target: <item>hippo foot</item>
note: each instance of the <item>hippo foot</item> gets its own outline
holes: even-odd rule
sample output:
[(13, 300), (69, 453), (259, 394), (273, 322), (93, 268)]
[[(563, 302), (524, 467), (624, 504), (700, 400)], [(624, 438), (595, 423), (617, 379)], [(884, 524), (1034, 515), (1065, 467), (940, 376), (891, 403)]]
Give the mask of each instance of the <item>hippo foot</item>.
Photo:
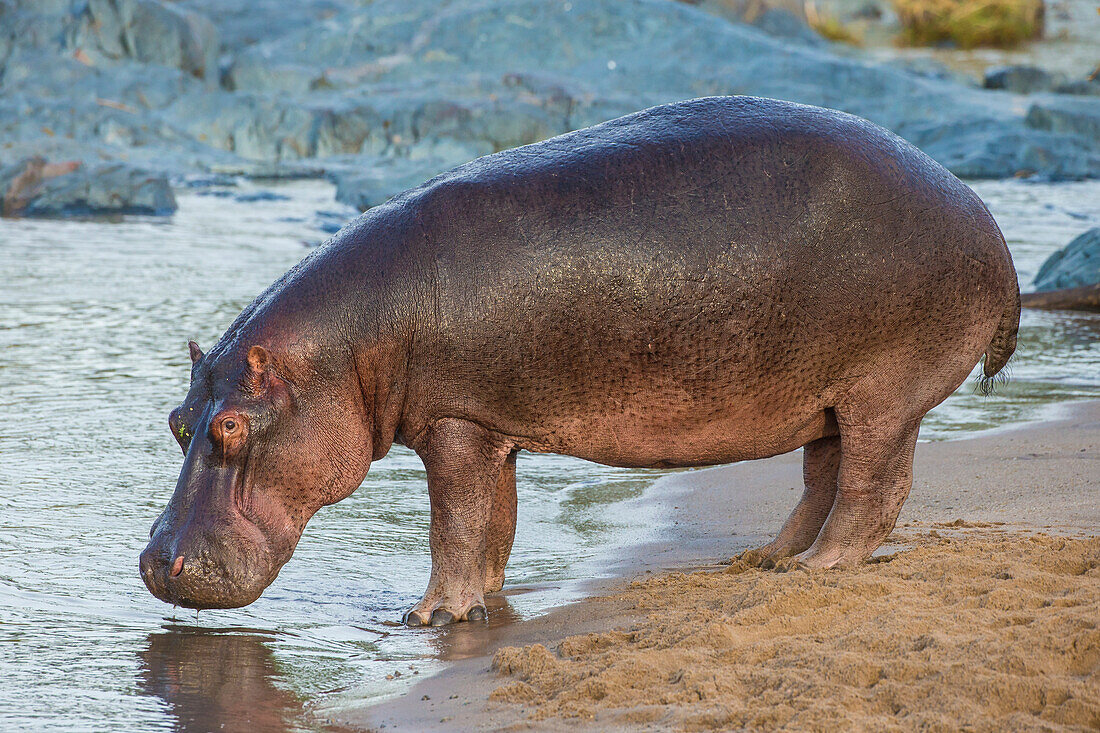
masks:
[(780, 572), (785, 572), (798, 569), (817, 570), (857, 566), (867, 559), (871, 553), (854, 553), (851, 548), (831, 548), (827, 545), (823, 547), (813, 547), (803, 552), (774, 562), (774, 569)]
[(733, 558), (732, 561), (742, 563), (749, 567), (758, 567), (764, 569), (773, 569), (782, 561), (798, 553), (798, 549), (778, 546), (774, 542), (760, 547), (744, 551)]
[(749, 567), (762, 567), (763, 563), (767, 561), (768, 557), (764, 548), (753, 548), (742, 552), (731, 558), (731, 564), (742, 564)]
[(462, 621), (469, 621), (474, 622), (487, 620), (487, 611), (484, 605), (479, 602), (473, 604), (463, 611), (457, 612), (448, 608), (446, 603), (441, 602), (433, 608), (428, 609), (418, 606), (411, 609), (403, 616), (403, 623), (407, 626), (411, 627), (430, 626), (434, 627), (443, 626)]
[(855, 552), (850, 548), (838, 548), (832, 549), (827, 546), (820, 548), (812, 548), (791, 558), (798, 561), (801, 566), (808, 569), (823, 569), (849, 567), (857, 566), (866, 560), (871, 555), (870, 551), (865, 553)]
[(810, 567), (796, 557), (787, 557), (772, 561), (771, 560), (769, 569), (773, 569), (777, 572), (789, 572), (797, 570), (806, 570)]

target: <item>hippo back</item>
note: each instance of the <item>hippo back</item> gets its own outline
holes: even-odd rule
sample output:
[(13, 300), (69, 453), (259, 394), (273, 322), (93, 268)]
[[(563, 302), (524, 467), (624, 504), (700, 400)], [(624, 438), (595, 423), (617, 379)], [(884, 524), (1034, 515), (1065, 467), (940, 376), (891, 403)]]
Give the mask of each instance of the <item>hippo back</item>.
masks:
[[(798, 434), (804, 415), (820, 413), (866, 372), (906, 359), (916, 371), (932, 368), (945, 343), (999, 315), (1016, 289), (1015, 274), (1000, 232), (977, 196), (951, 174), (904, 140), (860, 118), (824, 109), (748, 97), (724, 97), (662, 106), (539, 143), (477, 159), (400, 196), (385, 207), (415, 222), (404, 245), (432, 305), (418, 323), (410, 360), (411, 434), (441, 416), (461, 416), (527, 440), (526, 448), (579, 454), (600, 461), (620, 452), (624, 433), (647, 456), (674, 442), (662, 464), (677, 465), (677, 456), (713, 452), (714, 462), (790, 449), (780, 434)], [(766, 410), (777, 432), (718, 440), (754, 420)], [(586, 435), (591, 448), (576, 446), (576, 435)]]

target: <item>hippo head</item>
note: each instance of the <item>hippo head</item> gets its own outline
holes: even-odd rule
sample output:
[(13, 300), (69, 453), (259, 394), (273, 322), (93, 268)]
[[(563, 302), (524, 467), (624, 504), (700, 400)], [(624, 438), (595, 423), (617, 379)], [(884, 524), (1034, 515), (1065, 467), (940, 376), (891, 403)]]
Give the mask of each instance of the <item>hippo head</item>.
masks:
[(371, 462), (370, 433), (361, 399), (348, 399), (362, 389), (314, 370), (295, 370), (289, 357), (274, 358), (265, 346), (226, 347), (214, 359), (191, 341), (191, 386), (185, 401), (171, 413), (168, 424), (186, 456), (173, 497), (150, 531), (150, 540), (139, 561), (142, 578), (153, 595), (167, 602), (196, 609), (241, 607), (253, 602), (270, 583), (291, 555), (308, 520), (321, 507), (347, 497), (361, 483)]

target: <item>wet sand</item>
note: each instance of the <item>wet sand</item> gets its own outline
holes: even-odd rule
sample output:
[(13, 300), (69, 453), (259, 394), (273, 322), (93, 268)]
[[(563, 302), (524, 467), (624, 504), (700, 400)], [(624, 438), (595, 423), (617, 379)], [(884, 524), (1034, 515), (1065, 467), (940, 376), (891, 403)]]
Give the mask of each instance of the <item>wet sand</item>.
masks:
[(918, 445), (914, 488), (896, 529), (873, 563), (849, 570), (773, 573), (726, 561), (740, 551), (759, 544), (777, 530), (801, 492), (801, 454), (711, 469), (670, 473), (640, 500), (668, 510), (671, 524), (663, 536), (613, 563), (617, 581), (592, 585), (592, 597), (534, 619), (515, 622), (504, 595), (493, 599), (489, 628), (463, 625), (436, 632), (440, 658), (454, 662), (446, 671), (412, 686), (404, 696), (378, 705), (317, 711), (325, 718), (362, 730), (725, 730), (733, 728), (998, 730), (1003, 729), (1096, 730), (1100, 718), (1100, 400), (1068, 406), (1060, 418), (970, 439)]

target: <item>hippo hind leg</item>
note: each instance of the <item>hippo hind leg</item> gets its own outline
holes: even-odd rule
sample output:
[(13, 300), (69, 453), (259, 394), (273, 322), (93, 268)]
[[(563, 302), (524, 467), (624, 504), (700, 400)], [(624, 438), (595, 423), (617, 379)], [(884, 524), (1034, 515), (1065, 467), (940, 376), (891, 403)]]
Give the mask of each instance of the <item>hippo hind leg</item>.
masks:
[(841, 452), (841, 442), (839, 436), (829, 436), (814, 441), (804, 446), (803, 469), (805, 488), (800, 500), (773, 541), (762, 547), (746, 551), (739, 558), (750, 564), (770, 568), (778, 561), (804, 551), (812, 546), (832, 508), (837, 491)]
[(812, 568), (853, 565), (867, 560), (892, 531), (912, 484), (914, 451), (921, 418), (907, 420), (880, 418), (864, 424), (848, 422), (841, 418), (840, 423), (841, 460), (839, 466), (836, 497), (831, 510), (814, 542), (808, 549), (780, 563), (779, 567), (802, 565)]
[(512, 451), (505, 461), (497, 481), (492, 506), (492, 512), (486, 532), (486, 552), (484, 593), (493, 593), (502, 590), (505, 577), (505, 567), (509, 558), (514, 539), (517, 519), (516, 462), (518, 451)]

